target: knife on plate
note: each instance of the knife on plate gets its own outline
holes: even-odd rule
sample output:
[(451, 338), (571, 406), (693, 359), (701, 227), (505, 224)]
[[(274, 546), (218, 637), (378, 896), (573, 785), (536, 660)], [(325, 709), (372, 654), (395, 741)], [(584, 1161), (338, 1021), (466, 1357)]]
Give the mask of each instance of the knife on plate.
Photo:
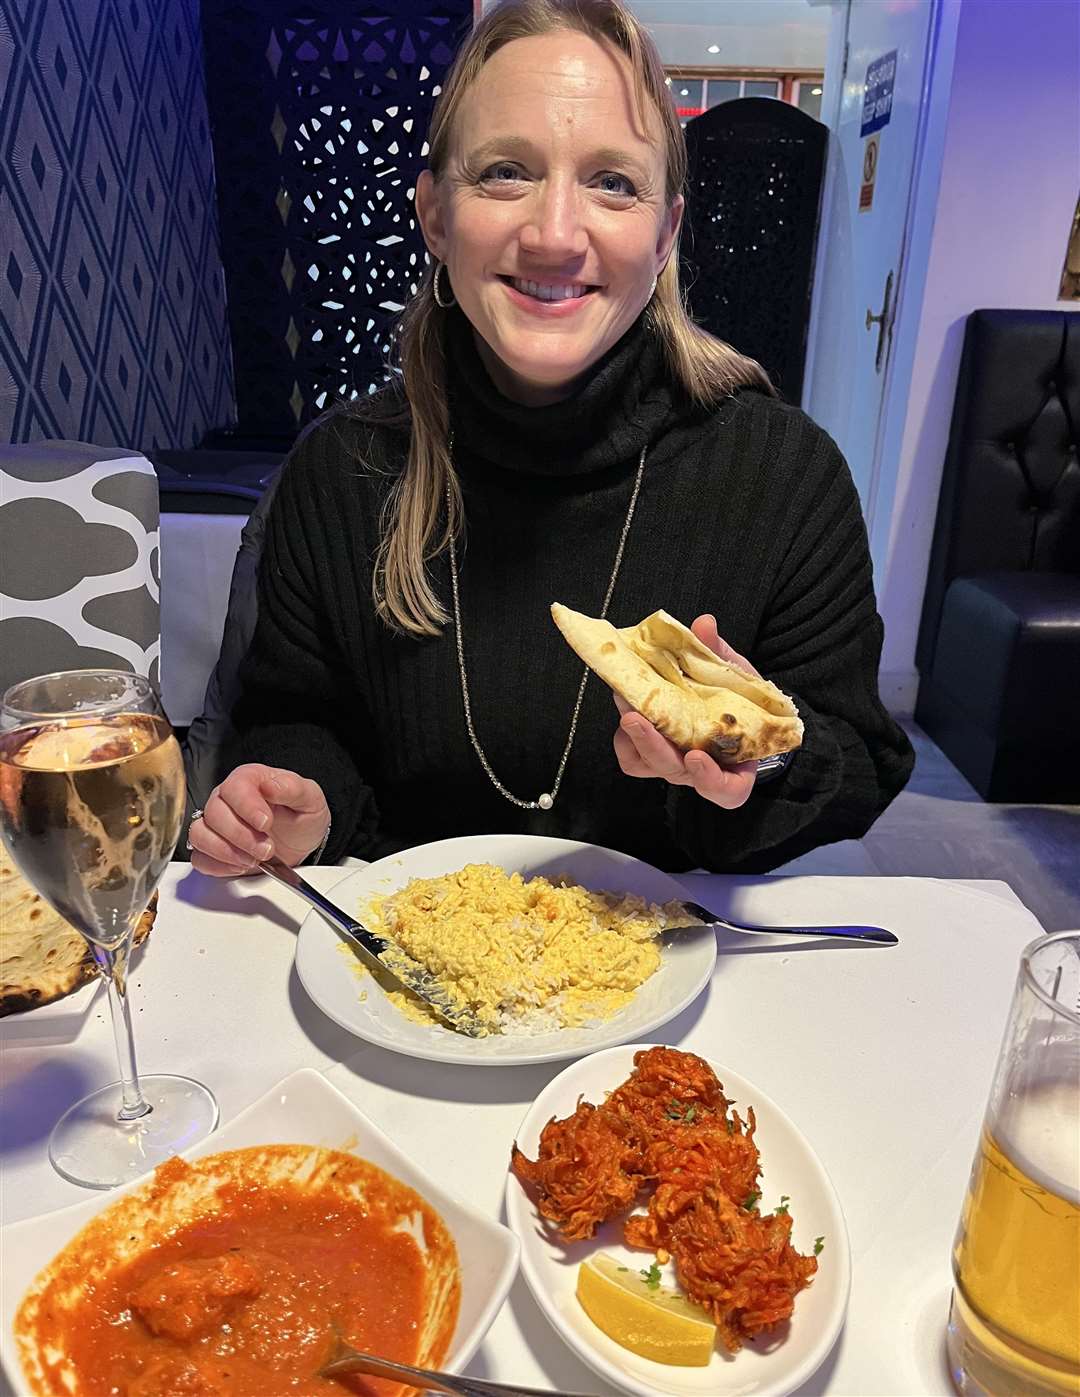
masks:
[(487, 1031), (472, 1011), (453, 1002), (431, 974), (421, 965), (407, 956), (395, 943), (368, 928), (347, 913), (305, 880), (292, 868), (275, 857), (258, 863), (260, 870), (308, 901), (339, 934), (369, 963), (424, 1001), (454, 1030), (470, 1037), (485, 1036)]

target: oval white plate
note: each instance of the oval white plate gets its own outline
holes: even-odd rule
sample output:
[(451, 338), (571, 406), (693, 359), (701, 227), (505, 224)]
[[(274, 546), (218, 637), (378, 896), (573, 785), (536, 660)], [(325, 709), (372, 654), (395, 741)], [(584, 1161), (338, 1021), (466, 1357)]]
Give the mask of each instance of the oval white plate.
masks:
[[(597, 1250), (613, 1253), (632, 1268), (645, 1269), (654, 1258), (623, 1246), (621, 1219), (605, 1224), (591, 1241), (561, 1245), (540, 1217), (532, 1199), (514, 1174), (509, 1174), (506, 1198), (508, 1222), (522, 1242), (521, 1268), (536, 1302), (559, 1335), (581, 1359), (605, 1380), (636, 1397), (722, 1397), (726, 1394), (767, 1393), (774, 1397), (792, 1392), (816, 1370), (831, 1349), (842, 1327), (850, 1289), (850, 1256), (846, 1225), (833, 1184), (805, 1137), (774, 1102), (734, 1071), (713, 1062), (709, 1063), (742, 1114), (754, 1106), (762, 1168), (763, 1209), (776, 1206), (782, 1194), (790, 1195), (794, 1246), (804, 1254), (810, 1252), (818, 1235), (826, 1239), (813, 1284), (798, 1296), (787, 1333), (747, 1345), (734, 1357), (716, 1351), (708, 1367), (686, 1368), (660, 1364), (637, 1356), (608, 1338), (587, 1316), (575, 1297), (578, 1265)], [(563, 1118), (575, 1111), (579, 1098), (598, 1103), (632, 1073), (634, 1055), (644, 1046), (637, 1043), (600, 1052), (566, 1068), (543, 1091), (528, 1112), (517, 1135), (518, 1146), (534, 1159), (542, 1128), (553, 1117)]]
[[(474, 1040), (439, 1026), (416, 1023), (404, 1017), (384, 995), (372, 977), (357, 975), (336, 932), (314, 911), (300, 926), (295, 967), (308, 996), (335, 1022), (365, 1040), (409, 1056), (468, 1065), (511, 1066), (576, 1057), (646, 1035), (678, 1014), (700, 994), (711, 978), (716, 956), (715, 936), (711, 931), (680, 935), (664, 943), (661, 968), (640, 988), (630, 1005), (600, 1025), (538, 1034), (502, 1034)], [(395, 892), (414, 878), (444, 875), (472, 863), (492, 863), (509, 872), (554, 877), (563, 874), (591, 889), (636, 893), (658, 903), (687, 898), (687, 890), (666, 874), (627, 855), (588, 844), (558, 839), (507, 834), (462, 837), (415, 847), (372, 864), (337, 883), (328, 896), (351, 915), (359, 915), (366, 900)]]

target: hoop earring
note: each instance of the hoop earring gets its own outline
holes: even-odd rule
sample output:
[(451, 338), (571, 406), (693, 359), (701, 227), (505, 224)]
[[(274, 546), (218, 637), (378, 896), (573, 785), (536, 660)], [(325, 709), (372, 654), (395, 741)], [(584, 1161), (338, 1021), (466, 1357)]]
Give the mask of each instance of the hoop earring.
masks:
[(451, 285), (449, 298), (445, 300), (440, 297), (439, 288), (439, 274), (447, 269), (445, 263), (441, 261), (437, 263), (433, 281), (433, 293), (436, 304), (441, 308), (446, 309), (453, 308), (457, 304)]

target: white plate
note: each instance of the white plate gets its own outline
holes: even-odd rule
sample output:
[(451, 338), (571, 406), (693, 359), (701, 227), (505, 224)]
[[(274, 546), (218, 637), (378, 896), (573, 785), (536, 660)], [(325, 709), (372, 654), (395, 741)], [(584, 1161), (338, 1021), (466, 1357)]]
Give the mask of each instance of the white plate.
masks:
[[(816, 1370), (831, 1349), (842, 1327), (850, 1288), (850, 1256), (846, 1225), (834, 1187), (805, 1137), (777, 1105), (733, 1070), (709, 1063), (744, 1117), (747, 1106), (754, 1106), (762, 1168), (763, 1207), (775, 1206), (782, 1194), (790, 1195), (794, 1246), (805, 1254), (812, 1250), (816, 1236), (826, 1238), (812, 1285), (798, 1296), (787, 1333), (771, 1350), (750, 1343), (733, 1357), (716, 1351), (708, 1367), (684, 1368), (661, 1364), (636, 1356), (607, 1337), (587, 1316), (575, 1297), (578, 1265), (598, 1250), (613, 1253), (629, 1265), (643, 1270), (652, 1257), (622, 1246), (621, 1219), (605, 1225), (591, 1241), (560, 1246), (540, 1217), (532, 1199), (515, 1175), (509, 1174), (506, 1197), (508, 1221), (522, 1242), (521, 1268), (534, 1298), (555, 1330), (583, 1361), (608, 1382), (637, 1397), (722, 1397), (726, 1394), (767, 1393), (774, 1397), (792, 1392)], [(580, 1097), (597, 1104), (632, 1073), (634, 1055), (644, 1045), (631, 1045), (602, 1052), (569, 1066), (547, 1086), (528, 1112), (517, 1135), (517, 1144), (534, 1159), (542, 1128), (551, 1118), (571, 1115)]]
[[(303, 1068), (290, 1075), (253, 1104), (182, 1156), (190, 1160), (223, 1151), (267, 1144), (304, 1144), (348, 1151), (377, 1165), (419, 1193), (442, 1217), (458, 1249), (461, 1277), (461, 1297), (457, 1326), (443, 1366), (453, 1372), (468, 1364), (505, 1300), (516, 1273), (520, 1244), (510, 1230), (456, 1199), (421, 1170), (318, 1071)], [(13, 1392), (24, 1391), (12, 1325), (20, 1303), (39, 1271), (96, 1215), (121, 1196), (146, 1185), (146, 1176), (102, 1199), (99, 1195), (69, 1207), (0, 1229), (0, 1250), (3, 1256), (3, 1285), (0, 1300), (0, 1360)]]
[(64, 997), (44, 1005), (14, 1013), (0, 1018), (0, 1041), (44, 1047), (55, 1044), (74, 1042), (94, 1005), (103, 983), (98, 975), (95, 978)]
[[(637, 991), (632, 1002), (609, 1020), (594, 1027), (559, 1030), (542, 1034), (501, 1034), (473, 1040), (444, 1027), (413, 1022), (399, 1012), (370, 976), (360, 977), (343, 954), (341, 938), (317, 913), (312, 912), (300, 927), (295, 966), (307, 994), (335, 1022), (369, 1042), (409, 1056), (467, 1065), (511, 1066), (577, 1057), (646, 1035), (675, 1016), (702, 992), (711, 978), (717, 951), (713, 932), (677, 936), (663, 945), (661, 968)], [(471, 863), (490, 863), (527, 876), (563, 874), (591, 889), (639, 894), (657, 903), (688, 898), (687, 890), (670, 876), (627, 855), (588, 844), (558, 839), (506, 834), (456, 838), (416, 847), (375, 862), (335, 885), (328, 895), (347, 912), (358, 917), (364, 901), (396, 892), (413, 879), (452, 873)]]

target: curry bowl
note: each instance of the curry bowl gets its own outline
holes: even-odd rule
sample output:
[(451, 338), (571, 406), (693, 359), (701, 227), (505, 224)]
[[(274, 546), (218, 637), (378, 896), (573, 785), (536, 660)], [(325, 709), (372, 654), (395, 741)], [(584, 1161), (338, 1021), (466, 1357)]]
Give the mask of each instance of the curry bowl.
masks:
[[(583, 1025), (529, 1033), (512, 1031), (472, 1039), (439, 1024), (415, 1022), (400, 1011), (340, 937), (316, 912), (310, 913), (300, 928), (296, 953), (296, 972), (308, 996), (335, 1022), (361, 1038), (392, 1051), (419, 1058), (475, 1066), (514, 1066), (573, 1058), (644, 1037), (679, 1014), (703, 993), (711, 980), (716, 960), (716, 937), (707, 926), (661, 941), (659, 967), (635, 992), (631, 1001), (609, 1018)], [(524, 877), (566, 878), (586, 889), (638, 896), (657, 904), (685, 901), (689, 893), (675, 878), (629, 855), (586, 843), (536, 836), (502, 834), (460, 837), (411, 848), (355, 871), (329, 890), (329, 896), (344, 911), (364, 921), (368, 904), (398, 892), (414, 879), (439, 878), (473, 864), (489, 864)]]
[[(44, 1292), (51, 1307), (84, 1304), (85, 1275), (94, 1274), (94, 1296), (108, 1297), (107, 1275), (131, 1262), (124, 1274), (138, 1275), (139, 1259), (167, 1253), (171, 1237), (197, 1219), (199, 1232), (222, 1227), (219, 1198), (259, 1199), (260, 1191), (331, 1200), (337, 1249), (351, 1203), (366, 1248), (378, 1222), (387, 1245), (387, 1261), (357, 1247), (342, 1262), (361, 1271), (367, 1294), (377, 1297), (393, 1288), (387, 1279), (392, 1265), (399, 1295), (407, 1290), (396, 1278), (412, 1267), (414, 1311), (397, 1311), (403, 1322), (415, 1322), (414, 1361), (455, 1371), (468, 1364), (506, 1297), (517, 1270), (519, 1243), (509, 1230), (451, 1196), (423, 1172), (317, 1071), (304, 1069), (292, 1074), (196, 1148), (116, 1193), (5, 1227), (0, 1234), (4, 1263), (0, 1359), (12, 1391), (21, 1393), (84, 1392), (53, 1376), (63, 1365), (65, 1339), (56, 1351), (56, 1334), (66, 1332), (46, 1316), (41, 1325), (28, 1324)], [(147, 1365), (174, 1361), (177, 1333), (140, 1308), (140, 1336), (165, 1334), (161, 1347), (146, 1341)], [(241, 1251), (240, 1263), (265, 1255), (249, 1244), (251, 1210), (243, 1215), (245, 1249), (230, 1248), (220, 1231), (214, 1251)], [(150, 1288), (151, 1303), (161, 1304), (160, 1276), (176, 1274), (157, 1268)], [(313, 1374), (323, 1356), (313, 1329), (310, 1344)], [(92, 1255), (107, 1255), (108, 1265), (95, 1274)], [(391, 1327), (399, 1321), (389, 1311), (383, 1322)], [(270, 1303), (273, 1285), (258, 1303)], [(176, 1310), (185, 1320), (191, 1307)]]

